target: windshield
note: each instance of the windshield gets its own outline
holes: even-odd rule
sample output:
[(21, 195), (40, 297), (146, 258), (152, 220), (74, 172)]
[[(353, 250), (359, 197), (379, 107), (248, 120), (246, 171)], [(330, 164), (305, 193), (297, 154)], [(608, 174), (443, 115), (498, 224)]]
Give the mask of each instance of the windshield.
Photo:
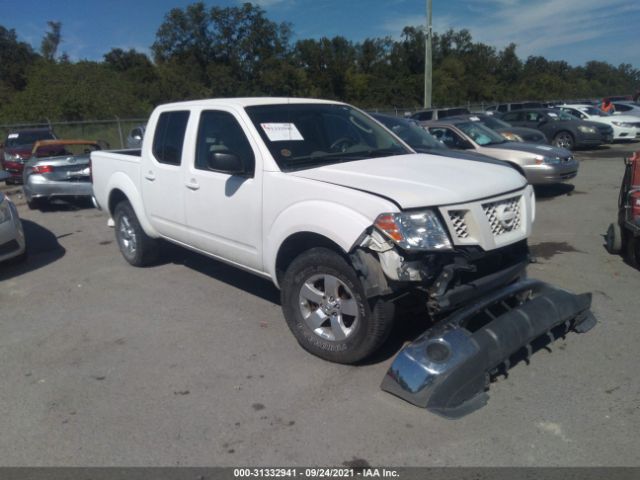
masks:
[(484, 116), (482, 117), (478, 117), (480, 122), (487, 127), (491, 129), (506, 128), (512, 127), (511, 125), (499, 119), (488, 116)]
[(402, 119), (398, 119), (382, 116), (373, 115), (374, 118), (382, 123), (407, 144), (417, 150), (446, 149), (446, 147), (423, 128), (414, 122)]
[(507, 141), (501, 135), (480, 123), (478, 122), (467, 122), (455, 125), (476, 143), (481, 146), (499, 144), (505, 143)]
[(570, 114), (564, 111), (558, 110), (559, 111), (549, 112), (547, 114), (550, 119), (554, 121), (572, 121), (579, 120), (577, 117)]
[(7, 138), (5, 145), (7, 148), (32, 147), (35, 142), (39, 140), (44, 140), (55, 139), (55, 137), (50, 131), (37, 131), (35, 132), (24, 132), (10, 133)]
[(366, 159), (376, 157), (400, 155), (412, 153), (375, 121), (352, 107), (346, 105), (330, 104), (280, 104), (246, 107), (246, 111), (280, 168), (285, 171), (312, 167), (341, 162)]
[(584, 107), (579, 109), (581, 110), (581, 111), (589, 115), (594, 116), (600, 116), (604, 117), (607, 116), (611, 116), (611, 114), (603, 111), (594, 107)]

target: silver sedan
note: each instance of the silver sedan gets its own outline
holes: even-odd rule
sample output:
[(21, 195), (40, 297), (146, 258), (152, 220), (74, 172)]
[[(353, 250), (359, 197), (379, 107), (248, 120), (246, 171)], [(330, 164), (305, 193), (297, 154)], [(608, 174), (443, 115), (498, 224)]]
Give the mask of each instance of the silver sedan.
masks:
[[(12, 259), (17, 260), (24, 258), (26, 254), (25, 237), (21, 221), (20, 221), (16, 207), (10, 199), (0, 192), (0, 262)], [(8, 173), (4, 171), (0, 171), (0, 181), (10, 177)]]
[(53, 197), (91, 197), (93, 193), (90, 171), (90, 152), (101, 149), (97, 142), (84, 140), (48, 140), (35, 143), (31, 158), (25, 165), (23, 175), (23, 189), (29, 208), (33, 209), (38, 207), (44, 202)]

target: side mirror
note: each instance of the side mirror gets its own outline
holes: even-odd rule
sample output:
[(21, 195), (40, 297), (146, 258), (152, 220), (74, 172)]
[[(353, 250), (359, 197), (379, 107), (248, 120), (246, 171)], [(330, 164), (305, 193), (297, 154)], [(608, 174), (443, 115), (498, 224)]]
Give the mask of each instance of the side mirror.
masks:
[(246, 170), (241, 158), (234, 153), (212, 152), (208, 159), (208, 169), (216, 171), (220, 171), (234, 175), (241, 175), (246, 173)]

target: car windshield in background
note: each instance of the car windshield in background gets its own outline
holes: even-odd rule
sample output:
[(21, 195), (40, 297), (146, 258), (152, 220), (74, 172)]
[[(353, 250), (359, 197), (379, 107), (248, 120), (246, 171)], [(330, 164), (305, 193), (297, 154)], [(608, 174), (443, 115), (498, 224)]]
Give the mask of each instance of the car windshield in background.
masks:
[(6, 147), (10, 148), (27, 147), (34, 144), (36, 141), (43, 140), (52, 140), (56, 137), (50, 132), (44, 132), (33, 132), (15, 133), (9, 134), (5, 144)]
[(284, 170), (292, 170), (348, 161), (413, 153), (402, 145), (379, 124), (357, 110), (346, 105), (326, 104), (278, 104), (246, 107), (246, 111), (280, 168)]
[(475, 122), (471, 121), (471, 122), (460, 123), (455, 126), (458, 128), (471, 138), (476, 143), (481, 146), (499, 144), (505, 143), (507, 141), (501, 135), (488, 128), (479, 122)]
[(493, 117), (488, 116), (484, 117), (484, 116), (479, 118), (480, 122), (491, 129), (503, 128), (507, 128), (511, 127), (511, 125), (503, 121)]
[(401, 139), (410, 146), (415, 149), (446, 149), (446, 147), (423, 128), (413, 121), (401, 119), (383, 118), (379, 117), (373, 116), (382, 123)]
[(88, 156), (92, 151), (100, 150), (100, 146), (95, 143), (57, 143), (53, 145), (47, 144), (38, 147), (34, 155), (39, 158), (44, 158), (68, 156)]
[(593, 107), (584, 107), (586, 108), (581, 108), (580, 110), (592, 116), (603, 116), (603, 117), (607, 116), (611, 116), (611, 114), (598, 109)]
[(563, 111), (558, 111), (556, 112), (550, 112), (547, 114), (551, 120), (556, 121), (572, 121), (579, 120), (577, 117)]

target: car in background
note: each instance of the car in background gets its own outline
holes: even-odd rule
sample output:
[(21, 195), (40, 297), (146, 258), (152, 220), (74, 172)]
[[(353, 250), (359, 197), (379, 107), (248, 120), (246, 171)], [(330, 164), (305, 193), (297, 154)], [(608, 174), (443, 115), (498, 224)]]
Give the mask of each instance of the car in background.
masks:
[[(23, 227), (19, 217), (17, 209), (13, 203), (4, 193), (0, 192), (0, 263), (8, 260), (19, 261), (26, 257), (26, 245)], [(11, 174), (0, 169), (0, 181), (9, 179)]]
[(582, 147), (595, 147), (605, 143), (611, 143), (613, 139), (613, 130), (611, 126), (579, 119), (567, 113), (554, 109), (523, 109), (516, 111), (508, 112), (502, 115), (501, 119), (513, 125), (537, 129), (541, 131), (550, 139), (553, 146), (565, 148), (569, 150)]
[(126, 140), (127, 148), (138, 149), (136, 148), (141, 148), (146, 128), (145, 124), (140, 126), (134, 127), (129, 133)]
[(534, 185), (560, 183), (575, 177), (578, 171), (579, 165), (571, 153), (567, 149), (544, 145), (508, 141), (498, 133), (486, 127), (480, 122), (454, 118), (430, 122), (424, 127), (434, 136), (450, 148), (471, 151), (516, 164), (523, 169), (529, 182)]
[(613, 128), (613, 140), (635, 139), (638, 136), (640, 136), (640, 118), (629, 115), (614, 115), (605, 112), (591, 105), (571, 104), (565, 105), (558, 106), (557, 109), (568, 113), (580, 119), (597, 122), (609, 125)]
[(456, 116), (456, 118), (479, 122), (491, 129), (499, 133), (506, 139), (512, 141), (542, 144), (549, 144), (548, 140), (544, 134), (540, 131), (535, 129), (522, 127), (515, 127), (504, 121), (494, 116), (480, 113), (472, 113), (472, 114)]
[(430, 134), (426, 129), (421, 126), (414, 120), (373, 113), (371, 116), (390, 130), (397, 136), (414, 150), (419, 153), (432, 154), (457, 159), (478, 161), (496, 164), (507, 165), (514, 167), (520, 174), (526, 177), (525, 172), (516, 164), (496, 159), (476, 152), (456, 150), (450, 148)]
[(21, 183), (22, 179), (22, 173), (25, 161), (29, 159), (34, 145), (38, 140), (47, 140), (56, 139), (55, 135), (49, 128), (39, 128), (35, 129), (28, 129), (13, 131), (8, 134), (3, 144), (2, 166), (11, 176), (5, 180), (7, 184), (12, 183)]
[(433, 108), (420, 111), (416, 112), (409, 117), (419, 122), (435, 120), (457, 115), (461, 115), (470, 113), (469, 109), (462, 107), (456, 107), (452, 108)]
[(486, 110), (487, 114), (510, 112), (508, 111), (520, 110), (526, 108), (542, 108), (546, 105), (540, 102), (531, 102), (522, 102), (504, 103), (490, 106)]
[(34, 210), (53, 197), (91, 197), (93, 193), (91, 178), (90, 153), (101, 149), (99, 142), (87, 140), (44, 140), (37, 142), (34, 146), (31, 158), (24, 166), (23, 179), (23, 189), (29, 208)]
[(615, 101), (613, 103), (615, 110), (614, 115), (631, 115), (636, 117), (640, 117), (640, 104), (630, 101), (621, 102)]

